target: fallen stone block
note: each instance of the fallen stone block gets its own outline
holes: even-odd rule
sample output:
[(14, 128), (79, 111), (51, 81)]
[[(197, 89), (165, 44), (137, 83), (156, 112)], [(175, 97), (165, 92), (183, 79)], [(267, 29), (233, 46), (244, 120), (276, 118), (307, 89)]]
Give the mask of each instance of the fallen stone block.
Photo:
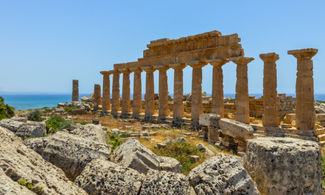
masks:
[(263, 194), (322, 194), (322, 178), (321, 155), (321, 151), (319, 146), (316, 142), (290, 138), (262, 137), (259, 138), (248, 140), (246, 155), (244, 159), (244, 165), (256, 183), (260, 192)]

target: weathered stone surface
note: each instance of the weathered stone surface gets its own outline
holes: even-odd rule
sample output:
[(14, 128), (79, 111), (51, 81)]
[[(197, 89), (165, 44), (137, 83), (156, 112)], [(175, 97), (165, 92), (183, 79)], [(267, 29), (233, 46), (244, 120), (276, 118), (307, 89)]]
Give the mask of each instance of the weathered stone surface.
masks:
[(90, 139), (86, 139), (76, 135), (70, 134), (64, 131), (60, 131), (53, 135), (47, 137), (41, 138), (30, 139), (25, 141), (26, 145), (27, 145), (41, 155), (44, 159), (61, 168), (66, 174), (70, 179), (74, 180), (81, 172), (88, 162), (94, 159), (100, 158), (100, 157), (108, 159), (111, 152), (111, 146), (98, 142), (93, 141)]
[(211, 65), (213, 65), (213, 73), (212, 92), (212, 110), (211, 108), (212, 113), (219, 114), (217, 115), (223, 116), (224, 110), (224, 102), (223, 83), (223, 77), (222, 64), (223, 66), (226, 62), (227, 64), (227, 60), (220, 60), (218, 61), (212, 62)]
[(190, 186), (189, 182), (185, 176), (181, 174), (163, 171), (159, 171), (161, 172), (150, 170), (152, 171), (149, 171), (144, 181), (143, 182), (140, 193), (141, 195), (154, 194), (181, 194), (188, 195), (195, 194), (192, 187)]
[(76, 184), (81, 187), (91, 195), (104, 194), (114, 194), (137, 195), (141, 187), (142, 182), (145, 176), (132, 169), (120, 166), (112, 162), (102, 159), (96, 159), (87, 164), (87, 165), (82, 172), (76, 179)]
[(246, 156), (244, 159), (244, 165), (256, 183), (259, 189), (262, 194), (322, 194), (322, 190), (321, 183), (322, 179), (321, 154), (319, 145), (315, 142), (290, 138), (260, 137), (260, 138), (248, 140)]
[(4, 119), (0, 121), (0, 126), (10, 130), (11, 131), (18, 136), (23, 138), (24, 137), (31, 137), (29, 136), (37, 137), (41, 137), (45, 135), (46, 133), (46, 126), (44, 122), (26, 121), (28, 122), (19, 122), (22, 120), (12, 119)]
[(135, 71), (134, 69), (134, 85), (133, 100), (132, 104), (133, 117), (135, 118), (139, 118), (139, 115), (141, 111), (142, 105), (142, 97), (141, 76), (141, 71), (140, 69), (136, 69)]
[(183, 95), (183, 69), (185, 68), (185, 64), (181, 64), (173, 67), (174, 69), (174, 94), (173, 113), (173, 117), (175, 125), (181, 125), (178, 123), (180, 123), (184, 114)]
[(16, 181), (11, 180), (11, 178), (7, 176), (3, 170), (1, 168), (0, 170), (0, 194), (9, 195), (26, 195), (35, 194), (35, 193), (29, 190), (28, 189), (28, 188), (21, 185)]
[(168, 171), (178, 173), (181, 171), (181, 165), (179, 161), (173, 158), (169, 157), (158, 156), (160, 157), (158, 157), (159, 163), (159, 170), (166, 171)]
[(210, 125), (214, 126), (218, 125), (218, 121), (220, 120), (220, 115), (214, 114), (201, 114), (199, 120), (200, 125), (205, 126), (212, 126)]
[(259, 194), (259, 193), (252, 179), (248, 174), (239, 161), (233, 156), (228, 156), (223, 154), (219, 154), (214, 157), (204, 162), (200, 165), (193, 169), (189, 174), (189, 180), (192, 186), (194, 187), (196, 194), (200, 195), (209, 194)]
[(99, 105), (103, 104), (101, 102), (101, 86), (99, 84), (95, 84), (94, 87), (94, 109), (97, 110), (99, 109)]
[(150, 68), (145, 70), (146, 72), (146, 86), (145, 103), (145, 120), (149, 122), (151, 122), (153, 121), (154, 107), (154, 73), (153, 75), (154, 69)]
[(153, 152), (141, 145), (139, 141), (135, 139), (129, 138), (125, 143), (121, 145), (115, 150), (113, 155), (112, 158), (113, 161), (125, 167), (127, 167), (132, 168), (136, 170), (140, 173), (142, 173), (146, 174), (149, 170), (150, 169), (158, 170), (159, 168), (159, 160), (158, 158)]
[[(24, 180), (30, 183), (35, 183), (33, 190), (37, 190), (41, 189), (41, 194), (87, 194), (83, 190), (75, 185), (65, 176), (63, 171), (45, 160), (38, 154), (29, 148), (23, 143), (21, 139), (16, 136), (11, 132), (4, 128), (0, 127), (0, 177), (7, 180), (0, 179), (0, 193), (4, 190), (7, 190), (6, 186), (9, 185), (9, 191), (14, 191), (19, 192), (19, 194), (23, 194), (27, 190), (16, 191), (20, 189), (14, 184), (20, 179)], [(6, 184), (7, 185), (1, 185), (5, 180)], [(11, 189), (11, 187), (15, 187), (15, 189)], [(26, 194), (33, 194), (31, 192)]]
[(168, 81), (167, 75), (167, 71), (168, 67), (163, 67), (165, 68), (159, 68), (159, 115), (158, 119), (161, 123), (162, 122), (165, 120), (169, 113), (168, 102), (168, 85), (167, 81)]
[(103, 96), (102, 103), (102, 107), (103, 111), (107, 111), (110, 110), (111, 106), (110, 108), (110, 73), (111, 75), (112, 71), (102, 71), (101, 73), (103, 76), (103, 90), (102, 94)]
[(68, 133), (72, 134), (77, 135), (85, 139), (86, 139), (104, 144), (108, 144), (107, 135), (107, 130), (105, 130), (103, 126), (99, 125), (89, 124), (84, 125), (78, 124), (74, 125), (72, 127), (73, 130)]
[(73, 84), (72, 95), (72, 101), (79, 101), (79, 81), (77, 80), (73, 80)]
[(229, 119), (223, 118), (219, 120), (219, 124), (220, 128), (222, 131), (222, 133), (230, 136), (236, 138), (243, 139), (245, 140), (253, 137), (253, 134), (254, 130), (250, 125), (236, 121)]

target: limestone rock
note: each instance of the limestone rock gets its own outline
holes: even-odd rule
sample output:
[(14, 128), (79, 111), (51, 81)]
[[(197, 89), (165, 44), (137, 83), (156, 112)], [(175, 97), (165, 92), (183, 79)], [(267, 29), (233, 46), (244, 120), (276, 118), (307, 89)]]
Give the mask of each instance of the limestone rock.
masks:
[(234, 156), (230, 156), (222, 154), (219, 154), (214, 157), (207, 160), (200, 165), (191, 170), (189, 174), (189, 180), (192, 186), (194, 187), (196, 194), (200, 195), (207, 194), (259, 194), (254, 182), (240, 163)]
[[(33, 194), (32, 192), (24, 193), (28, 191), (17, 186), (16, 184), (18, 180), (23, 180), (35, 184), (33, 189), (42, 194), (76, 194), (81, 195), (87, 193), (67, 179), (63, 171), (45, 160), (38, 154), (26, 146), (21, 139), (5, 128), (0, 127), (0, 189), (0, 193), (8, 191), (13, 191), (13, 194)], [(2, 181), (6, 181), (6, 185), (1, 185)]]
[(94, 159), (100, 158), (100, 157), (108, 159), (112, 148), (108, 145), (97, 142), (75, 135), (62, 131), (60, 131), (55, 134), (47, 137), (41, 138), (30, 139), (25, 141), (26, 145), (27, 145), (38, 153), (46, 160), (61, 168), (71, 180), (74, 180), (81, 172), (88, 162)]
[(163, 171), (160, 172), (156, 171), (150, 170), (147, 175), (143, 183), (141, 188), (140, 195), (157, 194), (182, 194), (186, 195), (195, 194), (193, 188), (191, 187), (189, 182), (187, 178), (183, 175), (182, 174)]
[(322, 188), (321, 184), (322, 180), (321, 153), (319, 145), (315, 142), (291, 138), (259, 137), (248, 141), (247, 150), (244, 160), (244, 165), (256, 183), (261, 193), (266, 194), (322, 194)]
[(160, 167), (159, 169), (164, 171), (168, 171), (178, 173), (180, 172), (182, 167), (179, 161), (173, 158), (169, 157), (158, 156), (160, 157), (158, 157), (159, 161), (159, 167)]
[(96, 159), (87, 164), (87, 165), (82, 172), (76, 179), (76, 184), (81, 187), (90, 194), (124, 194), (137, 195), (141, 187), (142, 182), (145, 176), (132, 169), (123, 167), (116, 164), (112, 162), (102, 159)]
[(231, 136), (231, 137), (240, 139), (245, 140), (253, 137), (253, 134), (254, 130), (250, 125), (233, 120), (224, 118), (223, 118), (219, 120), (219, 125), (222, 132), (224, 134)]
[(132, 168), (136, 170), (140, 173), (142, 173), (146, 174), (149, 170), (150, 169), (158, 170), (159, 168), (159, 160), (157, 156), (151, 151), (142, 145), (141, 145), (139, 141), (135, 139), (129, 138), (125, 143), (121, 145), (115, 150), (113, 155), (112, 158), (113, 161), (125, 167), (127, 167)]
[(2, 169), (0, 169), (0, 194), (20, 195), (23, 195), (36, 194), (34, 193), (18, 183), (18, 182), (11, 180), (11, 178), (6, 175)]
[(26, 121), (22, 119), (15, 118), (13, 119), (4, 119), (0, 121), (0, 126), (10, 130), (11, 131), (18, 136), (23, 138), (24, 137), (31, 137), (29, 136), (37, 137), (41, 137), (45, 135), (46, 133), (46, 126), (44, 122)]
[(85, 139), (86, 139), (104, 144), (108, 144), (107, 137), (107, 131), (103, 129), (104, 127), (100, 125), (95, 125), (91, 124), (83, 125), (78, 124), (73, 126), (73, 130), (69, 132), (69, 133), (80, 136), (81, 137)]

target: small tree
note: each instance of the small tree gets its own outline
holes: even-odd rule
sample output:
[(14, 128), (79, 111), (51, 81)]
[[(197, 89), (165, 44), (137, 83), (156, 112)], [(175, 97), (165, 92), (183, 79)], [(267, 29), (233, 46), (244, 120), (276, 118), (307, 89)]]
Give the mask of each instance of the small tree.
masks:
[(4, 98), (2, 97), (0, 97), (0, 120), (7, 118), (10, 118), (14, 116), (15, 115), (14, 110), (14, 108), (10, 106), (9, 105), (4, 103)]
[(30, 112), (29, 112), (27, 116), (27, 119), (31, 121), (42, 121), (42, 119), (41, 112), (37, 110), (35, 110)]
[(71, 124), (71, 121), (67, 120), (66, 120), (62, 117), (58, 115), (54, 115), (48, 120), (46, 122), (47, 133), (50, 134), (52, 134), (58, 131), (59, 130), (66, 129), (70, 128)]

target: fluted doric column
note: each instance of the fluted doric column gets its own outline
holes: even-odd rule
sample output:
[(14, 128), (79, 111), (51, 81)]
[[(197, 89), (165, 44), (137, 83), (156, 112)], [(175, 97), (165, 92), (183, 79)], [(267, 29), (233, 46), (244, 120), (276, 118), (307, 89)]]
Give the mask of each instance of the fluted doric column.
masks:
[(206, 63), (201, 62), (199, 63), (191, 64), (190, 66), (193, 68), (192, 73), (192, 101), (191, 105), (192, 105), (191, 111), (192, 115), (192, 128), (195, 129), (199, 128), (199, 119), (200, 115), (202, 112), (202, 67), (206, 65)]
[(219, 61), (214, 61), (210, 63), (213, 67), (213, 73), (212, 92), (212, 113), (214, 113), (219, 115), (222, 117), (223, 117), (224, 111), (224, 101), (223, 82), (223, 75), (222, 66), (229, 61), (225, 60), (217, 60)]
[(157, 67), (157, 68), (159, 71), (159, 112), (158, 121), (160, 122), (164, 122), (169, 113), (168, 102), (168, 85), (167, 70), (170, 68), (167, 66), (163, 66), (165, 67)]
[(109, 110), (110, 110), (110, 79), (110, 74), (114, 73), (112, 72), (114, 71), (102, 71), (100, 72), (103, 76), (103, 88), (102, 97), (103, 95), (102, 104), (102, 110), (105, 112)]
[(148, 66), (143, 68), (146, 73), (146, 85), (145, 104), (145, 121), (152, 122), (154, 118), (153, 119), (154, 109), (154, 74), (154, 70), (152, 66)]
[(101, 89), (99, 84), (95, 84), (94, 87), (94, 109), (95, 111), (99, 109), (99, 105), (101, 105)]
[(72, 101), (79, 101), (79, 87), (78, 80), (73, 80), (73, 84), (72, 97)]
[(133, 118), (139, 119), (139, 115), (141, 111), (142, 105), (142, 93), (141, 78), (141, 74), (142, 70), (139, 68), (132, 68), (134, 69), (130, 69), (133, 73), (134, 71), (134, 82), (133, 97), (132, 110), (132, 114)]
[(237, 78), (236, 85), (236, 97), (235, 101), (236, 111), (236, 119), (237, 121), (249, 124), (249, 101), (248, 86), (247, 65), (247, 64), (253, 60), (255, 59), (253, 58), (247, 57), (243, 57), (232, 61), (236, 64), (237, 64), (237, 69), (236, 74)]
[(308, 49), (292, 50), (288, 51), (288, 54), (292, 55), (297, 58), (297, 67), (296, 90), (296, 126), (298, 130), (299, 134), (306, 135), (314, 135), (315, 116), (314, 101), (314, 91), (313, 68), (313, 63), (312, 58), (318, 51), (317, 49), (307, 48)]
[(264, 61), (264, 67), (263, 88), (263, 101), (264, 107), (263, 122), (263, 126), (267, 128), (270, 127), (276, 127), (279, 125), (278, 108), (277, 87), (277, 81), (276, 62), (279, 58), (279, 56), (275, 53), (267, 53), (265, 54), (260, 54), (260, 58)]
[(112, 108), (111, 112), (114, 117), (117, 117), (119, 108), (120, 106), (120, 97), (119, 80), (119, 74), (120, 74), (119, 72), (115, 70), (113, 74), (113, 83), (112, 100)]
[(176, 64), (178, 65), (173, 65), (172, 67), (174, 70), (174, 89), (173, 108), (173, 125), (176, 126), (180, 126), (183, 124), (183, 120), (182, 119), (184, 114), (183, 95), (183, 69), (187, 66), (184, 64)]
[(121, 116), (123, 117), (127, 117), (129, 116), (130, 108), (130, 78), (129, 80), (130, 71), (127, 69), (124, 70), (120, 72), (124, 73), (123, 74), (123, 79), (122, 96), (122, 111)]

